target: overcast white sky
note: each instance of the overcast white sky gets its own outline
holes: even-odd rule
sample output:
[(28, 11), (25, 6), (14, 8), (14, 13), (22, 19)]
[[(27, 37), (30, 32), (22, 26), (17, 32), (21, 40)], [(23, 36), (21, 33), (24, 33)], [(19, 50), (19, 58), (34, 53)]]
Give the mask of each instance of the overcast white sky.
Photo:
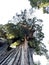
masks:
[[(20, 12), (22, 10), (26, 9), (30, 9), (31, 7), (29, 2), (27, 1), (29, 0), (0, 0), (0, 24), (4, 24), (8, 22), (8, 20), (12, 19), (12, 17), (17, 13), (15, 12)], [(39, 18), (43, 19), (44, 26), (43, 27), (43, 31), (45, 35), (44, 42), (45, 44), (46, 42), (47, 49), (49, 49), (49, 45), (47, 44), (49, 40), (49, 14), (43, 14), (41, 10), (36, 10), (36, 13), (34, 13), (34, 17), (35, 16)], [(36, 60), (37, 59), (40, 59), (41, 63), (42, 61), (42, 65), (45, 65), (47, 64), (45, 62), (47, 61), (44, 56), (42, 57), (41, 58), (41, 59), (39, 58), (41, 57), (36, 57), (35, 55)], [(44, 59), (44, 60), (43, 61), (43, 59)], [(44, 64), (44, 63), (45, 63), (45, 64)]]
[(31, 7), (29, 4), (28, 0), (0, 0), (0, 24), (4, 24), (8, 22), (7, 21), (10, 19), (12, 19), (12, 18), (15, 14), (16, 12), (20, 12), (21, 10), (28, 9)]

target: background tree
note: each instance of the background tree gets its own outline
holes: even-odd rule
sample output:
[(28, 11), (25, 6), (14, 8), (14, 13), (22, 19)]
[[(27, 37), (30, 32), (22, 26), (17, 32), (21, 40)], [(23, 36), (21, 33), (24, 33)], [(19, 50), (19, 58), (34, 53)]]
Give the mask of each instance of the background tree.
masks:
[(48, 3), (49, 1), (49, 0), (29, 0), (32, 7), (37, 6), (38, 6), (42, 3)]
[(6, 31), (4, 29), (3, 25), (0, 25), (0, 37), (2, 38), (6, 38)]

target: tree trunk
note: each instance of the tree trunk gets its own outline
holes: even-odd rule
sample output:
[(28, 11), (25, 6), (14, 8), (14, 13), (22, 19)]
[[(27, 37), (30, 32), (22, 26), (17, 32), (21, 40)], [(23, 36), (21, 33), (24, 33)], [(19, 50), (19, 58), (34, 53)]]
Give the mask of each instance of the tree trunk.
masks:
[(26, 38), (25, 39), (24, 44), (22, 46), (22, 52), (21, 61), (21, 65), (34, 65), (33, 62), (33, 57), (32, 56), (34, 55), (31, 54), (29, 49), (30, 49), (28, 46), (28, 42)]
[(33, 53), (34, 53), (33, 49), (30, 49), (29, 47), (29, 60), (30, 64), (28, 65), (34, 65), (33, 58)]
[(28, 42), (25, 38), (24, 44), (22, 46), (22, 56), (21, 61), (21, 65), (28, 65), (28, 60), (27, 55), (28, 43)]
[(27, 54), (28, 50), (28, 42), (25, 38), (24, 47), (24, 57), (25, 61), (24, 59), (24, 65), (28, 65), (28, 52)]

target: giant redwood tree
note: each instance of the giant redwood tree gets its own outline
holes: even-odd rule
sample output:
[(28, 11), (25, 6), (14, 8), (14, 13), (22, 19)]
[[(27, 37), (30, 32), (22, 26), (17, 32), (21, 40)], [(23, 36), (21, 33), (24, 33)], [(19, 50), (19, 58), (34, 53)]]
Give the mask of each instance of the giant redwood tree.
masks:
[[(44, 33), (42, 32), (42, 27), (43, 26), (42, 23), (43, 21), (41, 19), (37, 19), (35, 16), (34, 18), (31, 18), (29, 16), (27, 17), (27, 11), (25, 10), (23, 12), (21, 12), (21, 14), (16, 14), (16, 16), (13, 17), (13, 20), (10, 21), (8, 24), (13, 23), (12, 25), (14, 24), (15, 25), (15, 27), (13, 27), (13, 31), (11, 31), (15, 33), (15, 38), (16, 38), (16, 41), (20, 41), (20, 45), (22, 45), (22, 59), (21, 59), (21, 65), (29, 65), (28, 62), (30, 63), (30, 65), (35, 65), (33, 64), (33, 57), (32, 56), (33, 56), (33, 53), (41, 55), (43, 54), (46, 55), (47, 50), (46, 50), (46, 46), (42, 43), (42, 41), (44, 37)], [(31, 57), (30, 57), (27, 59), (28, 55), (30, 56), (30, 54), (31, 54)], [(27, 60), (30, 59), (30, 61)], [(25, 54), (23, 55), (23, 53)], [(23, 60), (25, 61), (23, 62)], [(7, 29), (9, 31), (8, 29)], [(12, 29), (10, 31), (12, 30)], [(15, 30), (15, 29), (17, 29)], [(29, 54), (29, 53), (31, 53)], [(32, 57), (32, 59), (31, 58)], [(24, 59), (24, 58), (26, 58)], [(15, 23), (15, 24), (14, 23)], [(10, 29), (10, 28), (9, 28)], [(25, 56), (24, 55), (25, 55)]]

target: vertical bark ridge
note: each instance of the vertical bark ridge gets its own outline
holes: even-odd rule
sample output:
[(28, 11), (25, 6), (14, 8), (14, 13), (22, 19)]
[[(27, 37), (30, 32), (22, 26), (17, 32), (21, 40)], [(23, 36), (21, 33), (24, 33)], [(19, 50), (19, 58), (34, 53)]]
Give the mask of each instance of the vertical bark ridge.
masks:
[(33, 50), (29, 49), (29, 65), (34, 65), (33, 62), (33, 56), (32, 58), (33, 54), (31, 53), (32, 51)]
[(16, 56), (12, 65), (18, 65), (18, 63), (20, 59), (21, 52), (21, 48), (19, 49), (17, 50), (19, 50), (17, 55)]
[[(29, 48), (28, 44), (28, 40), (27, 42), (26, 38), (24, 44), (20, 45), (13, 55), (11, 56), (14, 56), (10, 58), (12, 58), (10, 62), (9, 61), (8, 59), (7, 62), (4, 64), (1, 65), (34, 65), (33, 60), (33, 49)], [(9, 62), (8, 64), (6, 63)]]
[(24, 57), (25, 61), (24, 59), (24, 65), (28, 65), (28, 52), (27, 54), (28, 50), (28, 42), (25, 38), (24, 47)]

